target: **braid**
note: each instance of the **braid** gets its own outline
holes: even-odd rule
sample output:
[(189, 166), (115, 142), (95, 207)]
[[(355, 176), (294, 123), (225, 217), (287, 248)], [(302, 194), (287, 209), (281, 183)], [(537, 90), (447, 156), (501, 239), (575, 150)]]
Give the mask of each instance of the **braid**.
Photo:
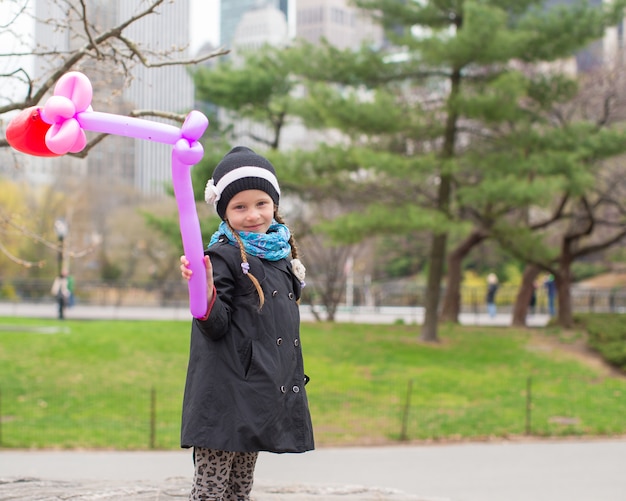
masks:
[[(290, 236), (289, 241), (288, 241), (291, 247), (291, 254), (293, 259), (297, 259), (298, 257), (298, 252), (296, 244), (295, 239), (291, 233), (290, 231)], [(278, 211), (279, 210), (275, 210), (274, 217), (277, 222), (286, 226), (286, 224), (282, 216)]]
[[(292, 233), (290, 231), (290, 237), (288, 241), (291, 247), (291, 251), (292, 259), (299, 259), (299, 254), (296, 243), (295, 239)], [(274, 212), (274, 217), (277, 222), (286, 226), (286, 224), (282, 216), (276, 208)], [(297, 300), (297, 304), (300, 305), (301, 298)]]
[[(259, 295), (259, 309), (260, 311), (264, 304), (264, 294), (261, 286), (258, 280), (252, 273), (248, 272), (246, 274), (252, 282), (256, 289)], [(248, 263), (247, 256), (244, 246), (237, 231), (234, 230), (228, 221), (227, 223), (230, 229), (238, 243), (241, 255), (242, 263)]]

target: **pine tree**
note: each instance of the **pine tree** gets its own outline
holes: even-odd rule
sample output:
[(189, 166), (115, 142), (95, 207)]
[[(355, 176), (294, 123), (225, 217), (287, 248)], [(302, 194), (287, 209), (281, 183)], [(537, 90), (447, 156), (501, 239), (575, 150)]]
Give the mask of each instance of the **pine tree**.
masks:
[[(375, 231), (392, 233), (427, 230), (431, 233), (426, 301), (426, 314), (421, 336), (424, 341), (437, 341), (438, 312), (449, 237), (479, 231), (502, 242), (511, 241), (510, 224), (530, 207), (551, 204), (554, 192), (571, 191), (591, 181), (590, 164), (567, 148), (584, 137), (585, 125), (549, 132), (545, 109), (575, 94), (575, 83), (546, 64), (564, 59), (603, 35), (605, 28), (618, 20), (625, 4), (619, 1), (600, 9), (585, 3), (547, 8), (547, 2), (524, 0), (427, 0), (423, 1), (359, 0), (354, 3), (375, 15), (385, 28), (390, 43), (383, 47), (364, 47), (356, 52), (338, 50), (328, 45), (320, 49), (305, 45), (292, 54), (290, 68), (307, 82), (309, 106), (298, 109), (309, 125), (337, 129), (342, 134), (334, 147), (325, 146), (325, 156), (351, 158), (363, 175), (350, 186), (367, 185), (373, 195), (357, 213), (337, 219), (337, 233), (353, 240)], [(540, 236), (517, 228), (515, 243), (529, 248)], [(533, 253), (543, 249), (548, 253), (545, 245), (536, 245)], [(551, 68), (547, 75), (536, 68)]]

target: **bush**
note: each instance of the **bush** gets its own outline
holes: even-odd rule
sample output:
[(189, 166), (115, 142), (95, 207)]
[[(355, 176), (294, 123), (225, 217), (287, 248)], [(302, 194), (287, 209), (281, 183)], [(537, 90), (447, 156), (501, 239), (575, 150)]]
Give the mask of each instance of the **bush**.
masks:
[(17, 293), (14, 286), (12, 284), (4, 283), (0, 288), (0, 298), (8, 300), (15, 300), (19, 297)]
[(588, 346), (595, 350), (610, 364), (619, 369), (626, 371), (626, 325), (623, 321), (623, 315), (613, 314), (581, 315), (581, 319), (584, 324), (589, 335)]

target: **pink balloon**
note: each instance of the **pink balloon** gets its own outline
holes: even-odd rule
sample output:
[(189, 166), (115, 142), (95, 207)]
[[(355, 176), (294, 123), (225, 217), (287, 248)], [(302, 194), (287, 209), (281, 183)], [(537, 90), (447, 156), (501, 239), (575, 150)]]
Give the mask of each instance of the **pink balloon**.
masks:
[(83, 150), (85, 147), (87, 143), (86, 135), (83, 130), (80, 130), (79, 133), (75, 139), (75, 140), (74, 144), (70, 147), (69, 152), (73, 153), (77, 153)]
[(87, 110), (91, 103), (93, 94), (92, 86), (88, 77), (81, 73), (75, 71), (64, 74), (59, 80), (55, 86), (54, 93), (57, 96), (62, 96), (71, 100), (74, 104), (77, 112), (81, 112)]
[(172, 177), (179, 214), (179, 220), (184, 253), (189, 260), (192, 276), (189, 281), (190, 309), (193, 316), (199, 318), (206, 314), (208, 296), (206, 274), (203, 257), (204, 251), (191, 178), (191, 167), (202, 159), (204, 152), (199, 140), (209, 124), (207, 117), (198, 111), (190, 112), (181, 128), (157, 122), (92, 111), (91, 104), (93, 89), (88, 78), (80, 72), (69, 72), (61, 77), (55, 87), (54, 96), (50, 97), (41, 111), (41, 119), (51, 126), (45, 134), (45, 143), (50, 152), (61, 155), (70, 152), (77, 153), (86, 146), (85, 130), (148, 140), (172, 145)]
[(71, 100), (65, 97), (54, 95), (49, 98), (46, 103), (44, 108), (45, 112), (43, 118), (47, 123), (54, 124), (73, 117), (76, 113), (76, 106)]
[(199, 139), (207, 128), (208, 124), (208, 120), (206, 116), (199, 111), (193, 110), (187, 116), (181, 128), (181, 136), (192, 141)]
[(51, 151), (60, 155), (69, 152), (79, 139), (82, 132), (79, 124), (75, 119), (71, 118), (62, 122), (53, 124), (45, 135), (46, 144)]
[[(197, 214), (190, 170), (193, 163), (187, 163), (189, 156), (180, 148), (175, 147), (172, 153), (172, 176), (174, 191), (179, 213), (179, 221), (184, 253), (190, 263), (190, 267), (193, 272), (188, 284), (188, 288), (190, 300), (190, 311), (194, 317), (201, 318), (205, 316), (208, 304), (207, 278), (203, 260), (204, 252), (199, 219)], [(203, 153), (202, 146), (196, 142), (194, 148), (195, 155), (199, 146), (201, 157)], [(179, 143), (187, 143), (186, 139), (181, 139)]]
[(181, 130), (175, 126), (163, 123), (145, 120), (133, 117), (128, 117), (100, 112), (82, 112), (77, 115), (77, 119), (83, 129), (103, 133), (111, 134), (148, 140), (156, 142), (174, 145), (181, 137)]

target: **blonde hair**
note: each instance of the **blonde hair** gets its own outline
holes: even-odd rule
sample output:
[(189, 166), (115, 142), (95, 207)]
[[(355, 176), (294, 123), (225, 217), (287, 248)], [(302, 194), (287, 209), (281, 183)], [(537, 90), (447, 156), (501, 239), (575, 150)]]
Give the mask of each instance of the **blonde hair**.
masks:
[[(245, 274), (252, 282), (259, 296), (259, 312), (262, 308), (265, 301), (265, 296), (259, 281), (252, 273), (249, 272)], [(247, 253), (246, 252), (242, 241), (237, 231), (235, 231), (228, 221), (226, 221), (238, 244), (241, 255), (242, 263), (248, 263)], [(292, 259), (298, 259), (298, 252), (295, 239), (290, 233), (289, 243), (291, 247), (291, 253)], [(286, 225), (283, 218), (279, 213), (277, 207), (274, 211), (274, 219), (280, 224)]]

